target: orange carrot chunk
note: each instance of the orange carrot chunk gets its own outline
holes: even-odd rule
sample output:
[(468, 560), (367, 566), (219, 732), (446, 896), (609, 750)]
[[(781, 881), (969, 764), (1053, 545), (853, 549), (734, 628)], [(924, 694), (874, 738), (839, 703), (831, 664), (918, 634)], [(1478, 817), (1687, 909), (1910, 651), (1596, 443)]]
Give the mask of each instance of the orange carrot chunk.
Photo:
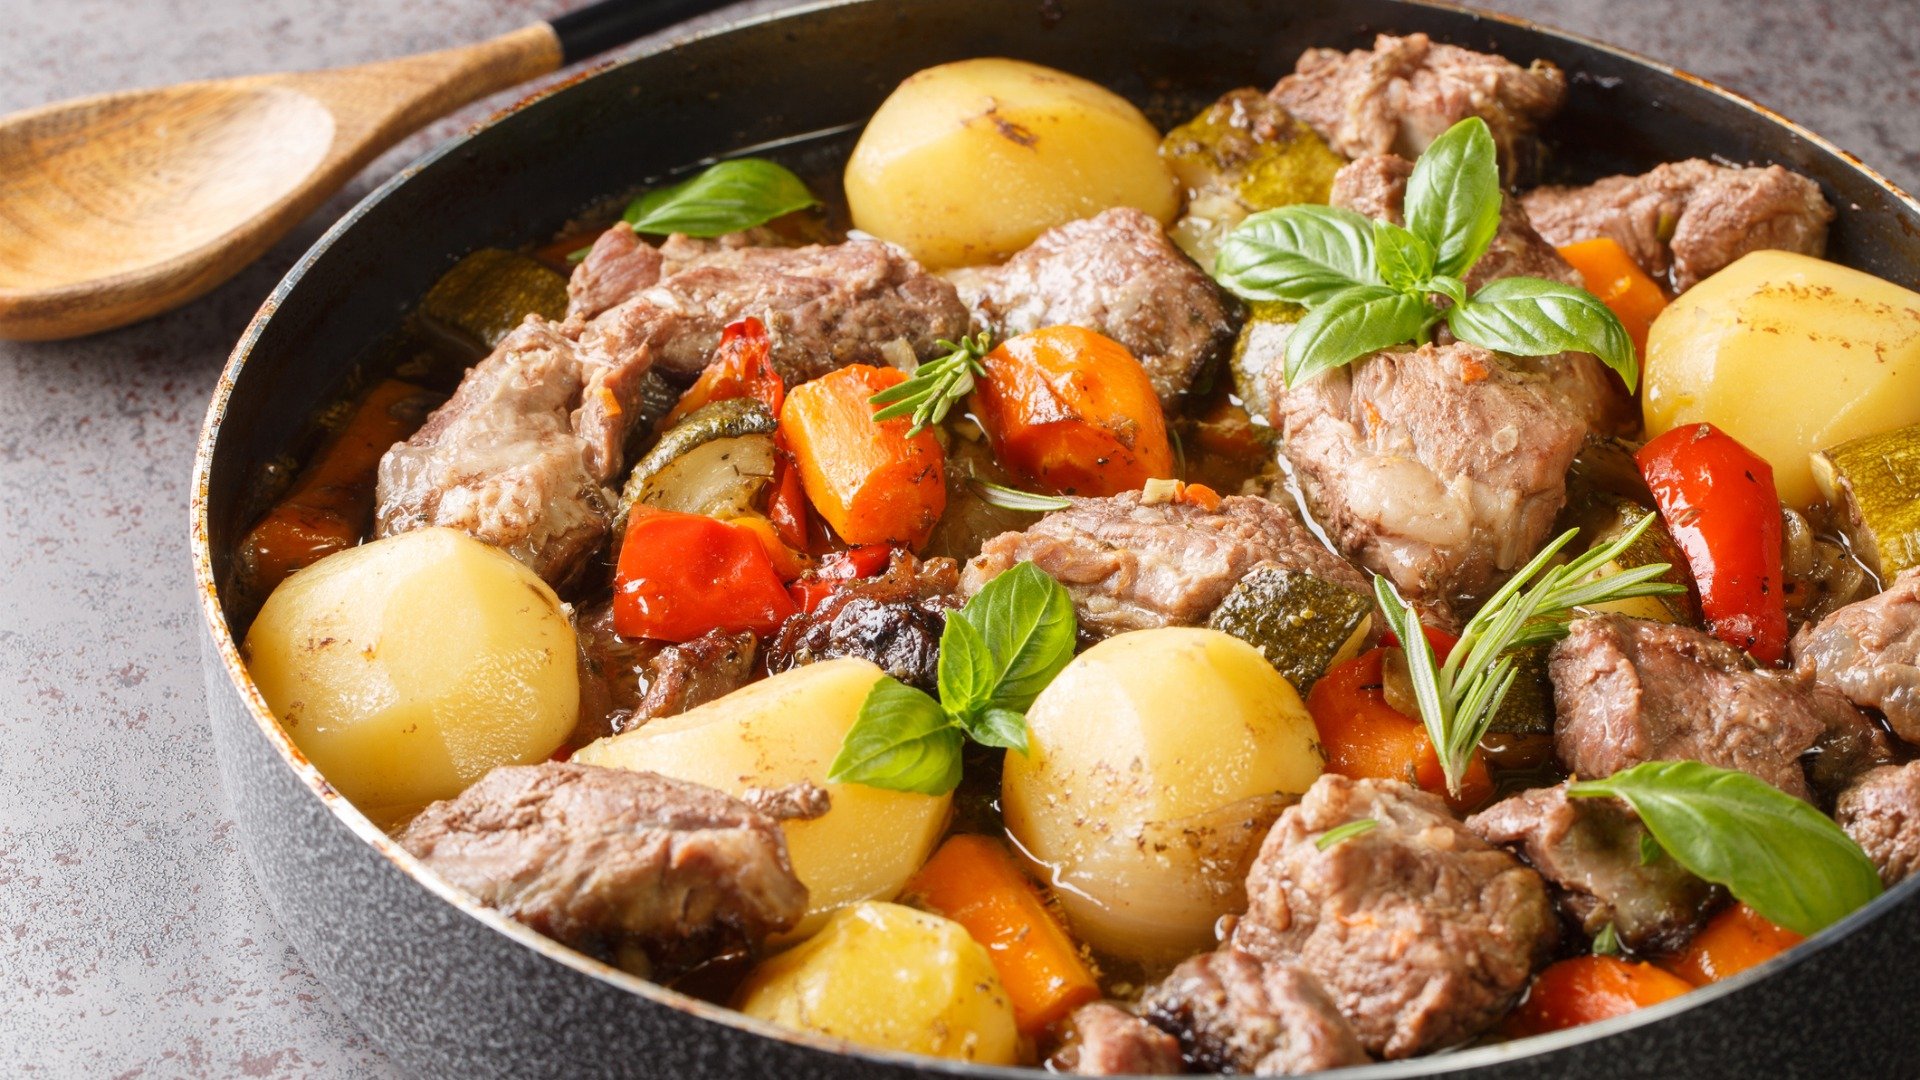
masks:
[(1399, 779), (1446, 798), (1458, 811), (1478, 807), (1490, 798), (1494, 789), (1482, 755), (1477, 750), (1471, 759), (1458, 798), (1448, 794), (1439, 757), (1423, 723), (1394, 709), (1387, 702), (1383, 688), (1383, 649), (1377, 648), (1331, 668), (1310, 690), (1306, 702), (1327, 759), (1327, 771), (1354, 778)]
[(1695, 985), (1704, 985), (1730, 977), (1757, 965), (1803, 941), (1801, 935), (1771, 923), (1743, 903), (1735, 903), (1715, 915), (1694, 937), (1683, 951), (1663, 964), (1669, 971)]
[(869, 397), (906, 379), (904, 373), (891, 369), (852, 364), (794, 388), (787, 396), (779, 416), (782, 439), (793, 456), (805, 494), (819, 514), (847, 544), (901, 543), (917, 549), (925, 543), (946, 507), (946, 486), (943, 451), (932, 429), (909, 437), (910, 419), (902, 417), (876, 423)]
[(1050, 492), (1100, 497), (1138, 488), (1148, 479), (1173, 477), (1173, 459), (1161, 405), (1144, 368), (1121, 344), (1080, 327), (1054, 326), (1006, 340), (983, 359), (986, 374), (977, 382), (973, 408), (990, 438), (997, 460), (1027, 483)]
[(1559, 253), (1580, 272), (1587, 288), (1613, 311), (1630, 335), (1639, 354), (1644, 357), (1648, 328), (1669, 302), (1661, 287), (1640, 268), (1617, 241), (1603, 237), (1578, 242), (1559, 248)]
[(371, 520), (377, 467), (382, 456), (394, 443), (409, 437), (423, 421), (434, 398), (423, 387), (390, 378), (376, 385), (355, 409), (345, 426), (322, 447), (284, 496), (246, 535), (239, 550), (241, 572), (248, 587), (264, 596), (291, 573), (358, 542)]
[(1502, 1030), (1513, 1037), (1543, 1034), (1614, 1017), (1682, 995), (1695, 987), (1682, 979), (1651, 964), (1631, 962), (1612, 956), (1591, 955), (1574, 957), (1551, 964), (1536, 977), (1526, 999), (1507, 1017)]
[(1020, 1032), (1031, 1037), (1066, 1016), (1077, 1006), (1101, 997), (1100, 987), (1069, 936), (1045, 906), (1041, 896), (1000, 841), (985, 836), (962, 834), (950, 837), (909, 883), (904, 892), (930, 910), (958, 923), (987, 950), (1006, 991)]

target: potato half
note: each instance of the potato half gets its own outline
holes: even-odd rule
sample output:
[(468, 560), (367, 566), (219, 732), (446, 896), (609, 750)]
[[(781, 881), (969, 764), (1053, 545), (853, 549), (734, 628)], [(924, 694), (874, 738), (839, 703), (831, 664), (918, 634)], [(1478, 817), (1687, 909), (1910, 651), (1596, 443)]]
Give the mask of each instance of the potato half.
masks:
[(1649, 332), (1644, 368), (1644, 415), (1649, 439), (1682, 424), (1710, 422), (1770, 462), (1781, 501), (1805, 509), (1819, 498), (1808, 455), (1849, 440), (1920, 422), (1920, 295), (1868, 274), (1808, 256), (1778, 250), (1750, 253), (1690, 289), (1660, 314)]
[(904, 247), (931, 270), (990, 262), (1024, 248), (1044, 230), (1118, 206), (1132, 206), (1168, 224), (1178, 210), (1177, 184), (1158, 153), (1159, 133), (1131, 103), (1097, 84), (1050, 68), (1011, 59), (979, 58), (924, 69), (902, 82), (870, 119), (845, 169), (845, 190), (855, 226)]
[(579, 698), (574, 630), (553, 591), (526, 567), (500, 550), (452, 529), (430, 527), (335, 553), (290, 576), (272, 593), (247, 634), (244, 650), (254, 682), (297, 746), (338, 790), (375, 821), (389, 825), (437, 799), (451, 798), (496, 766), (535, 763), (553, 754), (575, 723)]
[(859, 659), (837, 659), (793, 668), (680, 715), (654, 720), (634, 731), (601, 739), (577, 751), (572, 760), (589, 764), (649, 771), (704, 784), (737, 796), (752, 787), (779, 787), (802, 781), (817, 783), (829, 793), (832, 808), (817, 820), (784, 824), (795, 874), (810, 890), (809, 914), (792, 936), (813, 933), (833, 910), (861, 900), (893, 898), (929, 856), (947, 821), (951, 798), (885, 790), (858, 784), (826, 784), (827, 772), (870, 689), (883, 675), (876, 665)]
[(1168, 628), (1116, 635), (1078, 656), (1043, 692), (1028, 713), (1030, 753), (1007, 753), (1001, 799), (1008, 830), (1051, 880), (1076, 933), (1098, 949), (1151, 964), (1172, 962), (1211, 945), (1216, 919), (1243, 906), (1245, 869), (1278, 812), (1317, 778), (1325, 765), (1312, 720), (1294, 689), (1252, 646), (1223, 632), (1199, 628)]
[(988, 953), (961, 925), (939, 916), (890, 903), (863, 903), (839, 912), (810, 940), (761, 964), (745, 981), (736, 1000), (741, 1012), (790, 1028), (838, 1037), (860, 1045), (991, 1064), (1015, 1064), (1019, 1041), (1012, 1008)]

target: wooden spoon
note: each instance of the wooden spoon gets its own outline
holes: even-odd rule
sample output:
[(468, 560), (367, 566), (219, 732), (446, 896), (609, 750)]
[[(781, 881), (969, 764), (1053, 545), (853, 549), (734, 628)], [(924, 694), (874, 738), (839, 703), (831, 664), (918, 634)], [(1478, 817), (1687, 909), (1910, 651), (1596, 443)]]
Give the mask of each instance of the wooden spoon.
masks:
[(427, 123), (471, 102), (726, 3), (722, 0), (604, 0), (590, 7), (473, 45), (352, 67), (302, 73), (259, 75), (110, 94), (54, 104), (0, 119), (0, 338), (31, 340), (67, 338), (114, 328), (175, 308), (208, 292), (258, 257), (380, 154)]

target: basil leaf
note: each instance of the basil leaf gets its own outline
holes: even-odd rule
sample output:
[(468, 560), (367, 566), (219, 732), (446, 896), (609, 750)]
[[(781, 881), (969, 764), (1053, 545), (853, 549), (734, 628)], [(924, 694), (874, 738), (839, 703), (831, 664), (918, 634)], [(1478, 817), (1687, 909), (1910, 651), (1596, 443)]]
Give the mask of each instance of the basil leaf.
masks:
[(1293, 205), (1252, 214), (1224, 238), (1216, 260), (1215, 277), (1222, 286), (1245, 299), (1316, 304), (1356, 284), (1377, 284), (1372, 220), (1351, 211), (1319, 205)]
[[(949, 632), (956, 621), (967, 623), (977, 632), (992, 658), (994, 681), (985, 705), (1022, 712), (1072, 658), (1077, 626), (1070, 597), (1063, 587), (1031, 562), (1023, 562), (990, 580), (961, 610), (948, 615)], [(946, 636), (943, 632), (941, 666), (945, 667)]]
[(973, 624), (963, 619), (949, 618), (941, 636), (937, 676), (940, 703), (947, 712), (957, 718), (986, 707), (998, 682), (998, 671), (987, 643)]
[(1461, 278), (1484, 253), (1499, 227), (1502, 203), (1496, 149), (1486, 122), (1477, 116), (1460, 121), (1434, 140), (1416, 162), (1406, 190), (1405, 211), (1408, 228), (1430, 244), (1435, 252), (1437, 273)]
[(1568, 787), (1570, 797), (1619, 797), (1632, 807), (1660, 845), (1674, 859), (1699, 877), (1722, 885), (1766, 919), (1803, 935), (1811, 935), (1839, 920), (1883, 892), (1877, 871), (1857, 843), (1819, 810), (1747, 774), (1690, 761), (1657, 761), (1640, 764), (1602, 780), (1577, 781)]
[(1426, 240), (1402, 227), (1386, 221), (1375, 221), (1374, 226), (1374, 242), (1379, 275), (1385, 285), (1404, 291), (1434, 291), (1422, 288), (1434, 274), (1435, 252)]
[(645, 193), (630, 204), (623, 218), (637, 232), (653, 234), (683, 233), (690, 236), (708, 238), (757, 226), (780, 216), (818, 204), (801, 179), (785, 168), (765, 159), (744, 158), (720, 162), (684, 182)]
[(961, 777), (963, 735), (932, 696), (887, 676), (872, 687), (827, 774), (828, 783), (853, 782), (884, 789), (938, 795), (953, 791)]
[(1028, 748), (1028, 733), (1024, 715), (1018, 711), (996, 707), (986, 709), (966, 724), (967, 734), (976, 742), (987, 746), (1011, 749), (1026, 755)]
[(1632, 340), (1613, 312), (1586, 290), (1539, 278), (1515, 277), (1495, 280), (1446, 313), (1447, 324), (1457, 338), (1489, 349), (1521, 356), (1546, 356), (1568, 351), (1592, 353), (1621, 376), (1630, 392), (1637, 384), (1637, 366)]
[(1434, 311), (1426, 300), (1382, 285), (1358, 285), (1331, 296), (1304, 316), (1287, 339), (1285, 362), (1286, 385), (1293, 386), (1326, 369), (1338, 367), (1358, 357), (1397, 344), (1411, 342), (1425, 330)]

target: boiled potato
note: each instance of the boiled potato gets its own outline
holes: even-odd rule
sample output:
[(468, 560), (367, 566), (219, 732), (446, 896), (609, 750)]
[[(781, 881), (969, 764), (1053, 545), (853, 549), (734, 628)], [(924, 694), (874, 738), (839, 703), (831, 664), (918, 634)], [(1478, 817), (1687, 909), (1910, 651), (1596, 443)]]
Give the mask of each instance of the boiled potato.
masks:
[(827, 772), (870, 689), (883, 675), (873, 663), (851, 658), (825, 661), (791, 669), (682, 714), (654, 720), (633, 731), (599, 740), (578, 751), (572, 759), (589, 764), (651, 771), (707, 785), (737, 796), (752, 787), (778, 787), (809, 780), (828, 791), (832, 808), (817, 820), (784, 824), (794, 871), (810, 892), (809, 913), (792, 937), (814, 932), (833, 910), (861, 900), (893, 898), (928, 857), (946, 825), (951, 799), (851, 784), (826, 784)]
[(853, 221), (858, 228), (901, 245), (932, 270), (988, 262), (1020, 250), (1046, 229), (1118, 206), (1133, 206), (1167, 224), (1179, 209), (1175, 181), (1158, 154), (1159, 133), (1131, 103), (1096, 84), (1050, 68), (1010, 59), (982, 58), (923, 69), (900, 84), (869, 121), (847, 165), (844, 181)]
[(432, 801), (453, 797), (496, 766), (533, 763), (549, 758), (575, 724), (579, 696), (574, 632), (554, 592), (526, 567), (502, 551), (452, 529), (430, 527), (335, 553), (290, 576), (272, 593), (246, 636), (244, 650), (252, 678), (292, 739), (332, 785), (375, 821), (388, 825)]
[(1028, 713), (1030, 753), (1007, 753), (1001, 801), (1008, 830), (1060, 887), (1056, 892), (1079, 937), (1105, 952), (1150, 963), (1176, 960), (1210, 946), (1216, 919), (1244, 904), (1244, 871), (1278, 811), (1319, 776), (1325, 763), (1311, 718), (1292, 687), (1252, 645), (1225, 633), (1203, 628), (1167, 628), (1116, 635), (1081, 654), (1044, 690)]
[(1745, 256), (1684, 293), (1655, 320), (1648, 337), (1644, 377), (1644, 414), (1649, 438), (1679, 425), (1709, 421), (1769, 461), (1781, 500), (1793, 508), (1806, 508), (1819, 498), (1808, 455), (1850, 439), (1920, 422), (1920, 295), (1871, 275), (1807, 256), (1779, 251), (1758, 251)]
[(790, 1028), (845, 1039), (858, 1045), (992, 1064), (1015, 1064), (1018, 1037), (1012, 1008), (986, 949), (949, 919), (890, 903), (868, 902), (841, 910), (810, 940), (761, 964), (745, 981), (736, 1000), (740, 1012)]

